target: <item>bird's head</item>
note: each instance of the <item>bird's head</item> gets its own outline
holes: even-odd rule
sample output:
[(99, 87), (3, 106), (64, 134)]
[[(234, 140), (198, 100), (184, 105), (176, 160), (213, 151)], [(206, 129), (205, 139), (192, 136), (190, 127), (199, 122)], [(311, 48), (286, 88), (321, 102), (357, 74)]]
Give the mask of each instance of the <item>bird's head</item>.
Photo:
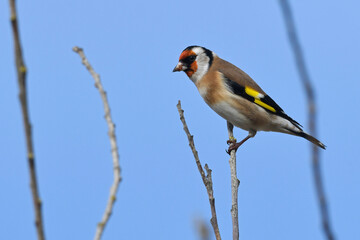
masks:
[(173, 70), (173, 72), (184, 71), (191, 80), (195, 83), (204, 76), (210, 67), (213, 61), (215, 54), (211, 51), (203, 47), (197, 46), (190, 46), (184, 49), (179, 58), (179, 62)]

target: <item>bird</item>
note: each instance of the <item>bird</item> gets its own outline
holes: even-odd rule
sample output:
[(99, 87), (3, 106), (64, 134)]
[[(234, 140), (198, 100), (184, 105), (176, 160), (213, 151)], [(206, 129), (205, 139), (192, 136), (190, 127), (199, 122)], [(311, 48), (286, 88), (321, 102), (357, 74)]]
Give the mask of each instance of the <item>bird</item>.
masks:
[[(287, 115), (281, 107), (246, 73), (241, 69), (221, 58), (214, 52), (204, 47), (193, 45), (184, 49), (180, 55), (179, 60), (172, 72), (184, 71), (189, 78), (196, 86), (200, 94), (209, 107), (227, 121), (227, 127), (230, 139), (226, 142), (229, 144), (228, 155), (233, 150), (237, 151), (240, 146), (249, 139), (254, 137), (258, 131), (268, 131), (284, 133), (301, 137), (307, 140), (321, 148), (326, 149), (325, 145), (317, 139), (304, 131), (299, 123)], [(248, 134), (242, 141), (238, 142), (233, 135), (233, 127), (235, 126), (249, 132)]]

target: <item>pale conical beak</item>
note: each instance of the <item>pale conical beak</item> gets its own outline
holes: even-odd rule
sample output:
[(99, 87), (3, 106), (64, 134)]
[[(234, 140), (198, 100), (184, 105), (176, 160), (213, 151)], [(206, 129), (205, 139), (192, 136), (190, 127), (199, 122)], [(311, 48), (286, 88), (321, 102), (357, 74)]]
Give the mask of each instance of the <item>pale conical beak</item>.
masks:
[(180, 61), (173, 70), (173, 72), (183, 71), (184, 69), (184, 67), (182, 63)]

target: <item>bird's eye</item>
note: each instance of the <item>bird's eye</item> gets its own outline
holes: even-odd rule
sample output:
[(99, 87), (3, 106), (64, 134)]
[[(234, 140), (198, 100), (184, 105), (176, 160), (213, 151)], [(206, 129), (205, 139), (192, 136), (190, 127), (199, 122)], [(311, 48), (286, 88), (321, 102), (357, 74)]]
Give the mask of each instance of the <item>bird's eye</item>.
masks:
[(194, 62), (196, 58), (196, 55), (191, 55), (185, 58), (186, 59), (181, 60), (182, 62), (189, 65), (190, 64)]
[(189, 59), (191, 62), (195, 61), (196, 57), (196, 55), (191, 55), (190, 57), (189, 55)]

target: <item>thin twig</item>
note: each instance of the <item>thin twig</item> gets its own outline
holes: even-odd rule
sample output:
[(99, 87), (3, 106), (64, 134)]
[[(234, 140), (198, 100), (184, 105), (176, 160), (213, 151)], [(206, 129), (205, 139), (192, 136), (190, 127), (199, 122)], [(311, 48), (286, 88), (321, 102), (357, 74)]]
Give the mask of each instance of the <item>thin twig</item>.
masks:
[(17, 16), (16, 5), (15, 0), (9, 0), (10, 6), (11, 17), (10, 18), (14, 40), (15, 60), (17, 72), (19, 91), (19, 98), (21, 105), (24, 126), (25, 130), (27, 150), (27, 156), (30, 175), (30, 186), (32, 193), (33, 201), (35, 212), (35, 223), (37, 231), (37, 235), (39, 240), (45, 240), (43, 221), (42, 212), (42, 203), (39, 194), (36, 172), (35, 161), (35, 157), (33, 148), (32, 133), (32, 129), (29, 117), (28, 103), (27, 100), (26, 77), (27, 70), (23, 59), (19, 33)]
[(230, 153), (230, 157), (229, 161), (231, 173), (231, 186), (232, 204), (231, 211), (233, 230), (233, 240), (238, 240), (239, 238), (239, 233), (238, 212), (238, 193), (239, 181), (237, 177), (236, 164), (236, 153), (233, 149)]
[(110, 111), (110, 107), (107, 99), (107, 95), (103, 88), (100, 77), (94, 70), (88, 61), (84, 53), (82, 48), (74, 47), (73, 50), (74, 52), (78, 53), (82, 60), (83, 65), (85, 66), (92, 76), (95, 82), (95, 86), (98, 90), (101, 96), (105, 113), (105, 117), (108, 127), (108, 133), (110, 140), (112, 157), (113, 161), (113, 170), (114, 178), (113, 183), (110, 189), (110, 193), (108, 201), (101, 222), (98, 223), (94, 239), (97, 240), (101, 239), (104, 229), (112, 213), (114, 203), (116, 199), (116, 195), (118, 190), (119, 184), (121, 182), (122, 178), (120, 174), (121, 171), (119, 163), (119, 156), (116, 138), (115, 131), (115, 126), (112, 120)]
[[(292, 12), (289, 4), (287, 0), (280, 0), (280, 4), (282, 9), (283, 14), (289, 39), (294, 55), (301, 82), (302, 82), (307, 98), (308, 115), (309, 133), (314, 136), (316, 136), (316, 110), (315, 93), (306, 66), (301, 46), (299, 42), (295, 25)], [(328, 213), (327, 200), (325, 195), (321, 172), (321, 168), (319, 158), (319, 148), (311, 143), (312, 153), (312, 157), (313, 173), (318, 200), (321, 213), (323, 229), (326, 236), (328, 240), (333, 240), (334, 238), (333, 232), (330, 226), (330, 218)]]
[(189, 144), (190, 147), (192, 151), (199, 171), (204, 184), (206, 188), (208, 194), (212, 217), (210, 221), (214, 230), (215, 236), (217, 240), (221, 239), (220, 233), (218, 225), (216, 212), (215, 205), (215, 200), (213, 194), (213, 188), (212, 175), (211, 177), (212, 170), (207, 166), (209, 165), (205, 164), (205, 169), (207, 173), (207, 175), (206, 176), (198, 156), (198, 153), (195, 147), (193, 137), (190, 133), (185, 120), (184, 115), (184, 110), (182, 110), (180, 101), (179, 99), (177, 106), (178, 111), (180, 116), (180, 119), (183, 125), (183, 128), (188, 138)]
[[(237, 177), (236, 160), (236, 152), (237, 151), (233, 150), (230, 153), (230, 157), (229, 162), (231, 174), (231, 191), (232, 201), (231, 214), (232, 218), (233, 234), (233, 240), (238, 240), (239, 238), (239, 233), (238, 212), (238, 189), (240, 182)], [(229, 139), (234, 139), (233, 132), (233, 126), (231, 123), (227, 122), (227, 124)]]

